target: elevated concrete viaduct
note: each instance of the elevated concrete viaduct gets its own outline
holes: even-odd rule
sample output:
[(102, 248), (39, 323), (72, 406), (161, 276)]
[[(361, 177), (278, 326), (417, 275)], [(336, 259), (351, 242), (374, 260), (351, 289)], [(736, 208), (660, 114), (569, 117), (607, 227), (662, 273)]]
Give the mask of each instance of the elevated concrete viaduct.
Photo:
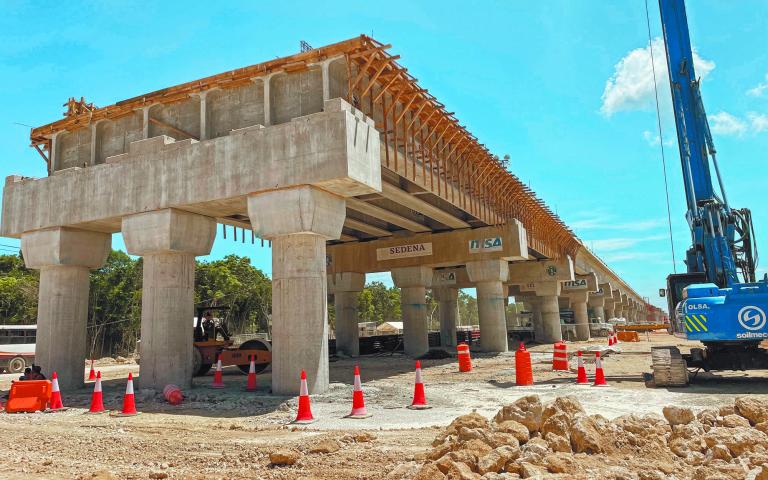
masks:
[(402, 294), (406, 352), (417, 357), (428, 350), (425, 295), (430, 288), (441, 305), (440, 322), (444, 345), (455, 345), (457, 288), (477, 289), (482, 349), (493, 353), (508, 350), (504, 308), (512, 289), (534, 307), (537, 338), (546, 342), (561, 340), (559, 303), (567, 300), (577, 312), (579, 338), (588, 338), (587, 311), (600, 318), (628, 312), (633, 302), (644, 305), (643, 299), (580, 242), (564, 223), (489, 151), (387, 51), (389, 47), (364, 35), (339, 43), (145, 94), (102, 108), (70, 98), (64, 118), (32, 130), (31, 142), (46, 162), (49, 176), (39, 179), (9, 176), (4, 185), (0, 235), (20, 238), (27, 266), (41, 270), (38, 330), (38, 361), (47, 371), (58, 370), (63, 388), (82, 384), (88, 297), (88, 270), (101, 266), (110, 248), (110, 235), (122, 231), (129, 253), (144, 257), (141, 327), (141, 387), (161, 389), (168, 383), (189, 386), (195, 257), (209, 254), (219, 223), (253, 231), (254, 237), (271, 240), (273, 251), (273, 391), (278, 394), (296, 394), (300, 369), (307, 369), (310, 393), (324, 392), (328, 386), (327, 295), (335, 297), (337, 348), (351, 355), (358, 354), (355, 301), (366, 273), (389, 271)]

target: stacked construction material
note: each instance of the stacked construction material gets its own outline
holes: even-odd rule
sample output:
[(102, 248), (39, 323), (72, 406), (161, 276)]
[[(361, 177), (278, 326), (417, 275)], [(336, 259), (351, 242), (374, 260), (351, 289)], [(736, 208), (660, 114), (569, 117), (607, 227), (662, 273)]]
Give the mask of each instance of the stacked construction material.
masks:
[(677, 347), (665, 346), (661, 347), (652, 347), (652, 364), (654, 381), (657, 386), (684, 386), (688, 385), (688, 373), (685, 361)]

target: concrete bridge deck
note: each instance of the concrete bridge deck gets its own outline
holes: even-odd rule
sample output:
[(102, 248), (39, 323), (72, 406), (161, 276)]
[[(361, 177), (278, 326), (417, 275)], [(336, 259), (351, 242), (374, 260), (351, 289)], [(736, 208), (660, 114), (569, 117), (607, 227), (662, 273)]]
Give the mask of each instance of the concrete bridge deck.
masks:
[(402, 294), (406, 352), (416, 357), (427, 351), (425, 291), (432, 288), (441, 305), (441, 326), (446, 338), (455, 338), (457, 288), (477, 288), (482, 345), (486, 351), (507, 351), (504, 305), (511, 294), (532, 307), (537, 337), (547, 342), (560, 340), (559, 299), (564, 298), (575, 311), (578, 338), (589, 338), (589, 312), (600, 319), (621, 316), (636, 320), (658, 314), (638, 294), (580, 242), (567, 226), (439, 103), (387, 51), (389, 47), (365, 36), (150, 93), (101, 108), (71, 100), (64, 119), (31, 130), (31, 142), (48, 164), (48, 178), (6, 178), (0, 235), (21, 238), (26, 265), (41, 270), (38, 330), (38, 363), (59, 371), (62, 384), (82, 384), (89, 269), (100, 267), (109, 249), (111, 233), (122, 232), (129, 253), (144, 256), (141, 347), (142, 387), (161, 388), (167, 383), (190, 384), (192, 341), (188, 326), (193, 313), (194, 257), (210, 253), (218, 222), (252, 230), (257, 237), (273, 241), (273, 390), (278, 393), (296, 393), (299, 369), (307, 369), (313, 393), (327, 389), (327, 294), (333, 294), (337, 313), (337, 349), (357, 354), (356, 293), (362, 289), (366, 272), (390, 271)]

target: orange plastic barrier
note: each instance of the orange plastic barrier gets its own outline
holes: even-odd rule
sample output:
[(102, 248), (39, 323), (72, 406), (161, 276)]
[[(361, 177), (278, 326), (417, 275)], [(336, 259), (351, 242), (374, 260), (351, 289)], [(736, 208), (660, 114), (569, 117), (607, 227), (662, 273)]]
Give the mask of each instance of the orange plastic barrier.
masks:
[(6, 412), (11, 413), (28, 412), (32, 412), (45, 410), (50, 400), (52, 391), (52, 385), (50, 381), (46, 380), (30, 380), (28, 381), (15, 381), (12, 383), (8, 401), (5, 407)]
[(618, 331), (617, 334), (619, 340), (623, 342), (639, 342), (639, 336), (637, 331)]
[(558, 342), (554, 344), (554, 349), (552, 369), (555, 370), (568, 371), (569, 369), (566, 344), (562, 342)]
[(516, 385), (520, 386), (533, 385), (534, 381), (533, 379), (530, 352), (526, 351), (524, 344), (520, 342), (520, 347), (515, 353)]
[(468, 344), (462, 343), (457, 346), (457, 350), (459, 369), (460, 372), (470, 372), (472, 369), (470, 352)]

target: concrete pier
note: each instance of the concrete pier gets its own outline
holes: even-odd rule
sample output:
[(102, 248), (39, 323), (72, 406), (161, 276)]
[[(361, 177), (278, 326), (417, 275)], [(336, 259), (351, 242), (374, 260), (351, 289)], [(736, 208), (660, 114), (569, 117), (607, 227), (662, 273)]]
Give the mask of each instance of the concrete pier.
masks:
[(458, 297), (458, 289), (454, 288), (444, 287), (433, 289), (433, 293), (439, 305), (441, 345), (449, 350), (453, 350), (457, 344), (457, 331), (458, 307), (457, 303)]
[(543, 343), (552, 343), (562, 341), (562, 332), (559, 307), (558, 298), (556, 295), (547, 295), (539, 297), (542, 337), (536, 339)]
[(505, 300), (507, 296), (507, 288), (504, 284), (509, 274), (509, 263), (502, 260), (486, 260), (466, 263), (466, 267), (470, 280), (476, 284), (478, 310), (480, 331), (480, 341), (481, 349), (485, 352), (508, 352), (507, 331), (505, 309)]
[(169, 384), (175, 384), (183, 388), (191, 387), (192, 374), (193, 337), (190, 330), (191, 320), (194, 316), (194, 298), (195, 256), (209, 254), (215, 237), (215, 221), (208, 217), (172, 209), (158, 210), (123, 218), (122, 229), (128, 253), (143, 256), (143, 271), (140, 354), (141, 370), (138, 382), (141, 387), (159, 391)]
[(334, 295), (336, 351), (354, 357), (359, 356), (359, 334), (357, 309), (359, 293), (363, 290), (365, 282), (365, 274), (348, 272), (328, 276), (328, 283), (329, 293)]
[(584, 341), (589, 340), (590, 336), (587, 302), (588, 298), (588, 292), (584, 291), (582, 292), (574, 293), (569, 295), (571, 308), (574, 313), (576, 341)]
[(309, 393), (322, 393), (328, 390), (328, 342), (326, 251), (326, 241), (340, 236), (346, 213), (345, 199), (309, 186), (252, 194), (248, 198), (248, 211), (254, 230), (260, 237), (272, 240), (272, 360), (272, 392), (281, 395), (296, 395), (299, 391), (301, 369), (306, 370)]
[(66, 228), (53, 228), (21, 234), (21, 245), (26, 267), (40, 270), (37, 330), (35, 361), (49, 378), (53, 371), (57, 372), (60, 387), (64, 389), (79, 388), (84, 384), (84, 361), (87, 356), (86, 336), (89, 296), (89, 270), (102, 266), (110, 249), (111, 237), (105, 234)]
[(401, 289), (401, 309), (403, 321), (403, 335), (404, 349), (406, 354), (413, 357), (419, 357), (427, 353), (429, 349), (426, 301), (426, 290), (431, 284), (433, 272), (430, 267), (406, 267), (393, 269), (391, 273), (394, 284)]

